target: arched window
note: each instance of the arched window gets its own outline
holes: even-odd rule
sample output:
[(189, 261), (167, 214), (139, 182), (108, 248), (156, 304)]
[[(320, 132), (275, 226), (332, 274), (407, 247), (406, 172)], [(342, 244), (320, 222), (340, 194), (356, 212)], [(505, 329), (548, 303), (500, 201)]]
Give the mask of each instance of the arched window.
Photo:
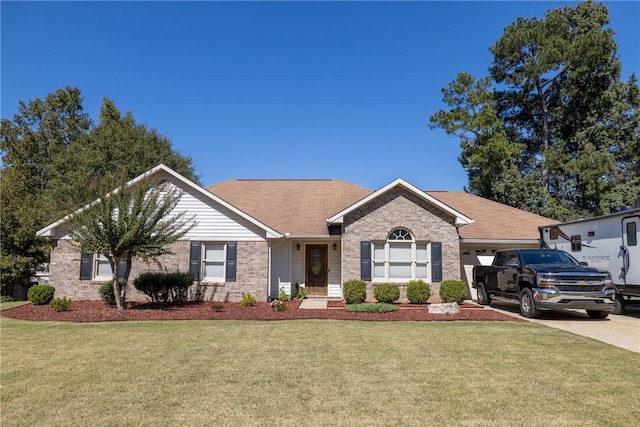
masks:
[(427, 265), (428, 261), (428, 244), (424, 242), (417, 242), (409, 231), (403, 228), (398, 228), (391, 231), (388, 236), (386, 242), (373, 242), (373, 281), (394, 281), (401, 282), (416, 279), (429, 279)]

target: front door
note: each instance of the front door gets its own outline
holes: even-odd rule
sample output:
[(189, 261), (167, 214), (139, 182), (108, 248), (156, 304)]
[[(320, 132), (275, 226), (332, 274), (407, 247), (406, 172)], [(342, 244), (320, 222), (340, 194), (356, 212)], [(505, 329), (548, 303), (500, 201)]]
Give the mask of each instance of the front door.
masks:
[(305, 284), (308, 295), (316, 295), (327, 296), (328, 276), (327, 257), (328, 245), (306, 245), (306, 263)]

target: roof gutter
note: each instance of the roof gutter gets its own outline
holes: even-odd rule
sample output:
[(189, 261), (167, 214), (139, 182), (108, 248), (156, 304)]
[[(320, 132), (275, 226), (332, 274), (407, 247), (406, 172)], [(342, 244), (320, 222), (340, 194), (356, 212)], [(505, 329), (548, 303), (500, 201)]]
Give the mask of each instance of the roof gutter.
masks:
[(470, 238), (461, 238), (459, 243), (472, 244), (499, 244), (512, 245), (531, 244), (540, 245), (540, 239), (492, 239)]

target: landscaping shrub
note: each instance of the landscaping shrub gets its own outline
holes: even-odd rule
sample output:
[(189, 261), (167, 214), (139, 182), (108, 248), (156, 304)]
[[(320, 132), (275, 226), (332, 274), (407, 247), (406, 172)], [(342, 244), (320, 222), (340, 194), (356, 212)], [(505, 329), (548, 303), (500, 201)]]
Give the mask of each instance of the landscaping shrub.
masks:
[(167, 288), (170, 294), (171, 301), (176, 302), (185, 302), (188, 298), (188, 289), (193, 283), (195, 279), (194, 275), (189, 272), (172, 272), (170, 273), (165, 273), (164, 278), (165, 285)]
[(400, 295), (400, 290), (397, 285), (387, 284), (381, 284), (376, 286), (375, 286), (373, 291), (374, 297), (378, 302), (390, 304), (399, 299)]
[(301, 286), (297, 283), (295, 284), (296, 294), (295, 299), (303, 299), (307, 298), (307, 291), (305, 286)]
[(271, 307), (273, 311), (286, 311), (288, 307), (286, 303), (284, 301), (277, 299), (271, 302)]
[(284, 290), (280, 290), (279, 294), (278, 295), (278, 300), (283, 301), (287, 301), (289, 300), (289, 296), (287, 294)]
[(408, 282), (407, 287), (407, 299), (413, 304), (425, 304), (430, 296), (430, 285), (426, 283), (420, 279), (418, 280), (412, 280)]
[(224, 303), (219, 301), (215, 301), (211, 303), (211, 307), (214, 312), (222, 312), (224, 309)]
[(445, 280), (441, 282), (440, 292), (440, 296), (445, 303), (453, 302), (462, 303), (467, 295), (467, 286), (465, 282), (460, 280)]
[(347, 305), (345, 309), (347, 312), (366, 313), (377, 313), (394, 312), (398, 310), (398, 307), (392, 304), (384, 303), (361, 303), (357, 304), (353, 304)]
[(345, 300), (347, 304), (354, 304), (363, 303), (366, 298), (366, 284), (364, 280), (358, 279), (351, 279), (344, 282), (343, 287), (343, 295)]
[(194, 278), (193, 274), (186, 272), (146, 272), (139, 275), (134, 281), (134, 287), (139, 291), (143, 293), (153, 302), (161, 302), (166, 303), (170, 301), (175, 303), (187, 301), (188, 295), (188, 289), (193, 284)]
[(28, 289), (27, 297), (30, 302), (35, 305), (42, 305), (49, 304), (53, 299), (55, 291), (55, 287), (48, 285), (34, 285)]
[(61, 312), (66, 311), (69, 309), (72, 302), (71, 299), (67, 299), (66, 297), (62, 298), (56, 298), (52, 300), (49, 304), (54, 311), (57, 312)]
[(256, 300), (254, 296), (250, 293), (243, 293), (242, 296), (240, 303), (243, 306), (253, 306), (256, 304)]
[(151, 302), (168, 302), (169, 298), (169, 293), (165, 286), (159, 273), (151, 272), (145, 272), (136, 277), (133, 284), (136, 289), (144, 294), (149, 298)]
[(102, 300), (106, 303), (110, 305), (116, 305), (114, 290), (113, 285), (113, 280), (103, 284), (99, 287), (98, 292)]

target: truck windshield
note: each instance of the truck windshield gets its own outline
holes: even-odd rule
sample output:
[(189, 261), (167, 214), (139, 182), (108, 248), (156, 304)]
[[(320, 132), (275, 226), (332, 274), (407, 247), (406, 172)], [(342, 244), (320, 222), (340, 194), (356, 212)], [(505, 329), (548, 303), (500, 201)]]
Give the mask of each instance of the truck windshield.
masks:
[(577, 261), (567, 253), (560, 251), (528, 251), (521, 254), (525, 265), (548, 264), (573, 265), (580, 265)]

